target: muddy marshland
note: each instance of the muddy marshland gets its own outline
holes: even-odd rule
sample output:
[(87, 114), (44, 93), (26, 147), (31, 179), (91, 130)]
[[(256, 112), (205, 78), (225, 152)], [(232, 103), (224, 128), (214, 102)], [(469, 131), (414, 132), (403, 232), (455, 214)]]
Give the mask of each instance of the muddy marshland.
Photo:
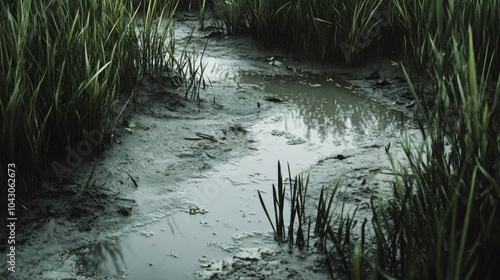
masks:
[(2, 279), (494, 279), (500, 272), (495, 262), (500, 256), (500, 211), (498, 205), (500, 191), (499, 52), (500, 1), (398, 1), (394, 0), (332, 1), (235, 0), (191, 1), (88, 1), (84, 3), (25, 0), (0, 4), (0, 115), (2, 222)]

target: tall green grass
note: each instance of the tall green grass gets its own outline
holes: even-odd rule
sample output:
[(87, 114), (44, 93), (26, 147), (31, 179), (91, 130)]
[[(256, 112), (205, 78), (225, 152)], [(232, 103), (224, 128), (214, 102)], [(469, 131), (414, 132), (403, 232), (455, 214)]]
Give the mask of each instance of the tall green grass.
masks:
[[(500, 24), (500, 1), (481, 0), (477, 1), (407, 0), (366, 0), (358, 1), (336, 0), (297, 1), (275, 0), (236, 0), (224, 1), (213, 1), (221, 11), (228, 33), (248, 32), (266, 47), (272, 48), (279, 47), (283, 48), (288, 52), (294, 52), (314, 60), (329, 63), (356, 65), (363, 62), (373, 55), (391, 54), (395, 51), (404, 56), (404, 61), (416, 73), (425, 74), (433, 69), (434, 59), (429, 38), (446, 54), (451, 54), (451, 36), (467, 38), (466, 29), (470, 25), (473, 31), (477, 60), (481, 61), (494, 53), (499, 54), (499, 32), (493, 26)], [(496, 76), (500, 71), (500, 56), (494, 55), (492, 71)]]
[(250, 17), (250, 13), (246, 10), (248, 6), (245, 1), (231, 0), (213, 0), (213, 4), (217, 9), (218, 13), (221, 16), (227, 33), (231, 35), (242, 33), (248, 31), (249, 25), (248, 18)]
[[(373, 216), (370, 231), (374, 233), (372, 241), (365, 234), (365, 221), (361, 227), (361, 244), (351, 241), (351, 246), (346, 245), (350, 252), (339, 248), (339, 237), (349, 237), (355, 223), (343, 233), (332, 234), (326, 242), (334, 245), (345, 272), (354, 279), (496, 279), (500, 270), (496, 264), (500, 250), (500, 213), (498, 206), (500, 195), (500, 144), (500, 106), (500, 85), (496, 85), (495, 92), (489, 92), (486, 85), (491, 73), (487, 66), (492, 60), (487, 58), (482, 62), (476, 62), (474, 52), (473, 33), (470, 27), (467, 40), (452, 37), (453, 51), (449, 54), (451, 59), (444, 60), (442, 51), (433, 44), (432, 52), (438, 63), (435, 74), (437, 79), (435, 104), (430, 111), (423, 106), (414, 87), (410, 84), (422, 115), (422, 142), (416, 142), (408, 136), (403, 144), (408, 166), (401, 168), (397, 166), (388, 150), (386, 150), (395, 173), (391, 197), (384, 199), (372, 199), (371, 207)], [(334, 224), (339, 228), (355, 219), (355, 210), (350, 218), (339, 215)], [(409, 74), (404, 70), (406, 76), (410, 82)], [(331, 259), (331, 253), (324, 258)]]
[[(69, 3), (57, 1), (37, 1), (23, 0), (9, 6), (1, 4), (0, 34), (1, 38), (0, 64), (1, 72), (7, 74), (0, 77), (1, 97), (2, 130), (0, 140), (5, 151), (2, 161), (14, 161), (19, 167), (19, 177), (24, 186), (39, 185), (44, 171), (43, 164), (48, 153), (58, 150), (63, 151), (65, 146), (84, 139), (84, 132), (101, 127), (101, 123), (107, 118), (120, 90), (126, 93), (132, 89), (139, 74), (133, 62), (137, 57), (138, 47), (134, 40), (134, 31), (130, 27), (130, 16), (123, 5), (110, 1), (78, 3)], [(27, 192), (29, 188), (17, 190)]]
[(495, 279), (500, 271), (495, 263), (500, 253), (500, 233), (498, 201), (500, 196), (500, 161), (499, 110), (500, 86), (496, 85), (495, 93), (487, 93), (486, 82), (490, 72), (482, 65), (489, 65), (490, 59), (477, 63), (475, 59), (472, 27), (469, 28), (467, 41), (460, 36), (451, 38), (453, 46), (449, 61), (442, 59), (442, 51), (434, 45), (432, 50), (438, 65), (435, 75), (439, 75), (436, 100), (432, 111), (425, 116), (424, 142), (420, 145), (414, 144), (408, 138), (404, 148), (409, 164), (404, 180), (396, 182), (391, 203), (378, 212), (374, 223), (377, 243), (377, 257), (372, 266), (379, 276), (387, 274), (406, 279)]
[(327, 1), (323, 0), (313, 1), (296, 1), (274, 0), (265, 1), (257, 0), (232, 0), (230, 1), (215, 1), (216, 5), (222, 10), (227, 32), (232, 33), (247, 31), (265, 46), (270, 48), (279, 47), (284, 48), (289, 52), (296, 52), (318, 61), (327, 62), (333, 61), (342, 64), (356, 64), (362, 62), (366, 57), (365, 52), (371, 49), (378, 40), (380, 36), (379, 26), (382, 20), (377, 14), (384, 1), (380, 0), (353, 1), (341, 0)]
[[(500, 72), (500, 33), (490, 26), (497, 26), (500, 22), (500, 1), (487, 1), (483, 0), (475, 1), (446, 1), (434, 0), (428, 1), (419, 0), (415, 1), (393, 1), (400, 12), (397, 24), (403, 35), (402, 42), (404, 53), (404, 62), (413, 72), (431, 79), (440, 77), (435, 75), (436, 69), (443, 62), (437, 60), (444, 60), (445, 65), (451, 63), (453, 59), (454, 44), (452, 37), (460, 43), (466, 42), (468, 37), (467, 30), (469, 26), (472, 30), (475, 54), (475, 58), (480, 68), (488, 67), (493, 74), (489, 77), (495, 80)], [(448, 74), (456, 69), (450, 68), (446, 69), (439, 69), (440, 73), (446, 70)], [(434, 56), (434, 49), (440, 50), (441, 56)], [(433, 84), (439, 83), (434, 79)]]
[[(17, 194), (26, 196), (40, 186), (42, 179), (55, 176), (47, 162), (48, 157), (56, 158), (64, 164), (64, 157), (70, 150), (76, 150), (82, 158), (103, 150), (115, 121), (113, 112), (119, 94), (130, 95), (142, 76), (147, 73), (159, 73), (164, 74), (179, 73), (182, 81), (191, 82), (196, 79), (198, 85), (203, 82), (203, 71), (198, 71), (195, 76), (185, 69), (178, 70), (173, 53), (175, 46), (173, 17), (178, 1), (161, 2), (156, 0), (138, 2), (107, 1), (42, 1), (23, 0), (10, 3), (0, 3), (0, 114), (0, 143), (4, 151), (0, 157), (3, 171), (7, 162), (14, 162), (18, 168)], [(187, 54), (183, 54), (195, 70), (200, 61)], [(5, 174), (2, 170), (0, 178), (3, 182)], [(195, 97), (199, 98), (199, 92), (197, 88)], [(195, 91), (193, 85), (188, 90)]]

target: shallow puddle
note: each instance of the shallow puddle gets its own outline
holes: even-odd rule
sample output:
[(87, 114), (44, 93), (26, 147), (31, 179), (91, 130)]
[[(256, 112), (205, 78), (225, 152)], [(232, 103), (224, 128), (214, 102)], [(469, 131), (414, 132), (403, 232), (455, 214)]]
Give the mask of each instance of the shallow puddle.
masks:
[[(403, 113), (389, 109), (381, 104), (367, 99), (351, 86), (339, 82), (328, 76), (297, 77), (281, 76), (259, 76), (246, 74), (241, 76), (240, 83), (252, 84), (258, 86), (272, 97), (277, 97), (289, 103), (289, 107), (285, 113), (276, 117), (273, 127), (280, 131), (285, 131), (303, 138), (308, 143), (332, 143), (338, 148), (353, 148), (369, 140), (399, 133), (403, 123), (407, 120)], [(263, 101), (263, 106), (270, 106), (268, 101)]]
[(255, 76), (244, 74), (239, 77), (240, 85), (257, 87), (275, 99), (262, 100), (259, 106), (277, 106), (274, 101), (284, 100), (286, 108), (281, 113), (256, 124), (250, 130), (256, 141), (247, 143), (249, 154), (240, 159), (217, 166), (213, 170), (181, 183), (182, 187), (190, 191), (193, 204), (209, 213), (191, 215), (182, 211), (160, 222), (117, 239), (100, 243), (91, 248), (84, 248), (80, 263), (85, 274), (94, 271), (97, 277), (124, 276), (128, 279), (193, 279), (193, 271), (203, 266), (208, 267), (213, 260), (231, 257), (242, 248), (274, 246), (271, 229), (257, 197), (257, 190), (262, 190), (267, 204), (271, 207), (271, 185), (276, 182), (278, 159), (282, 164), (282, 171), (286, 170), (286, 162), (290, 163), (292, 175), (296, 174), (325, 157), (339, 154), (348, 149), (359, 147), (379, 138), (399, 135), (406, 119), (401, 113), (389, 109), (379, 103), (368, 100), (355, 90), (325, 76), (299, 77)]

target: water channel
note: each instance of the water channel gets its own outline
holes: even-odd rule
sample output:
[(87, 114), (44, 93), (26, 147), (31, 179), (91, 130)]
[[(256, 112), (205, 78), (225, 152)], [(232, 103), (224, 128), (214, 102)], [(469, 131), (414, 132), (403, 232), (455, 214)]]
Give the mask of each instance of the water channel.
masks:
[[(86, 248), (87, 252), (80, 262), (86, 271), (94, 271), (97, 277), (123, 276), (127, 279), (193, 279), (193, 271), (203, 266), (208, 267), (213, 260), (228, 258), (244, 248), (275, 246), (270, 226), (257, 197), (257, 190), (263, 190), (270, 206), (271, 185), (276, 182), (278, 160), (282, 161), (283, 171), (288, 161), (293, 175), (308, 168), (327, 156), (340, 154), (344, 151), (358, 148), (375, 139), (398, 137), (407, 119), (401, 113), (387, 108), (383, 105), (365, 98), (361, 92), (327, 76), (266, 76), (239, 73), (238, 83), (258, 88), (275, 101), (283, 100), (284, 108), (277, 114), (257, 123), (248, 130), (255, 136), (255, 142), (248, 143), (250, 152), (244, 157), (219, 165), (195, 178), (179, 183), (191, 193), (190, 197), (193, 203), (209, 213), (193, 215), (183, 212), (172, 215), (162, 221), (115, 239), (105, 241)], [(262, 100), (260, 107), (271, 106), (272, 102)]]

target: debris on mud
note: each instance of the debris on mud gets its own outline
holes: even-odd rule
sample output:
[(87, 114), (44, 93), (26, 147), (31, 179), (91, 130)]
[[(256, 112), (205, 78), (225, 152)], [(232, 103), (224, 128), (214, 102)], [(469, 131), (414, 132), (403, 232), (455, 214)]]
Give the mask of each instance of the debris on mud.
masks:
[(273, 130), (271, 133), (271, 135), (276, 136), (282, 136), (286, 138), (287, 140), (287, 144), (290, 145), (297, 145), (302, 144), (307, 142), (302, 138), (292, 134), (289, 132), (277, 130)]
[(238, 134), (238, 132), (242, 132), (244, 134), (248, 133), (248, 130), (240, 124), (235, 124), (237, 125), (230, 126), (229, 129), (236, 134)]
[(287, 247), (277, 248), (258, 248), (242, 249), (231, 258), (210, 262), (205, 258), (200, 266), (200, 269), (195, 272), (195, 278), (199, 280), (211, 280), (222, 279), (226, 280), (247, 279), (278, 279), (276, 280), (295, 279), (324, 280), (329, 279), (322, 264), (320, 255), (313, 253), (304, 251), (304, 252), (289, 251)]
[(281, 103), (284, 101), (281, 99), (276, 97), (268, 96), (263, 98), (265, 99), (264, 100), (271, 102), (277, 103)]
[(117, 211), (119, 213), (123, 215), (124, 216), (131, 216), (132, 214), (132, 207), (122, 207), (124, 206), (120, 207)]
[(199, 206), (195, 205), (190, 205), (186, 211), (185, 209), (185, 212), (190, 214), (191, 215), (201, 214), (203, 215), (208, 213), (208, 211), (204, 209), (201, 209)]

